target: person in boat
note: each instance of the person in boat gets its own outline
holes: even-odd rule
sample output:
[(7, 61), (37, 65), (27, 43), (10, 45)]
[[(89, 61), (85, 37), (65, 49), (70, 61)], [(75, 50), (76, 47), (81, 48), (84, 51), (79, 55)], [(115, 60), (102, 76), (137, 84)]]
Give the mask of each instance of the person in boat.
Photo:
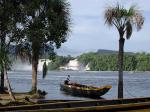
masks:
[(66, 81), (65, 79), (64, 84), (69, 84), (70, 79), (70, 75), (68, 75)]

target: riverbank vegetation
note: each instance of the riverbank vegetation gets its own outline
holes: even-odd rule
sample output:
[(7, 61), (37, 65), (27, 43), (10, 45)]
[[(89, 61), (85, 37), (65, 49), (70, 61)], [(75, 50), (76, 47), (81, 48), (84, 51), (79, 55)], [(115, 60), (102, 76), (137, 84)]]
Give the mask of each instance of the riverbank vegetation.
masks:
[[(108, 52), (104, 53), (98, 52), (88, 52), (90, 53), (85, 53), (81, 55), (76, 57), (66, 56), (56, 56), (54, 60), (49, 64), (48, 69), (51, 70), (59, 70), (59, 67), (64, 66), (66, 66), (69, 62), (71, 60), (77, 58), (80, 63), (85, 66), (88, 65), (91, 71), (116, 71), (118, 70), (117, 65), (117, 59), (118, 57), (117, 52), (112, 52), (114, 53)], [(124, 59), (124, 63), (123, 67), (124, 71), (150, 71), (150, 54), (148, 53), (135, 53), (130, 52), (126, 53), (125, 52)]]
[[(118, 70), (117, 65), (117, 54), (108, 54), (92, 53), (85, 53), (87, 54), (83, 54), (78, 57), (78, 60), (85, 65), (89, 64), (90, 70), (95, 71), (116, 71)], [(133, 54), (133, 53), (131, 54), (125, 53), (124, 58), (124, 66), (123, 64), (124, 71), (150, 71), (150, 54), (142, 53), (137, 53)]]

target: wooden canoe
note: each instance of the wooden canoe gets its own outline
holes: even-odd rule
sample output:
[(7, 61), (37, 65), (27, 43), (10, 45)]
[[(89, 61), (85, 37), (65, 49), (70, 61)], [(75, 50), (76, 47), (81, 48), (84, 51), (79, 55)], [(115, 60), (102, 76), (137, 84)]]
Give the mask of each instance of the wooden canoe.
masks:
[(93, 97), (97, 98), (107, 93), (112, 87), (111, 85), (108, 85), (100, 87), (96, 87), (83, 85), (75, 83), (70, 83), (72, 84), (60, 84), (60, 89), (65, 92), (72, 95), (79, 96), (89, 97)]
[[(47, 101), (47, 103), (37, 104), (26, 105), (16, 106), (0, 106), (0, 112), (12, 111), (19, 112), (29, 112), (27, 111), (34, 112), (79, 112), (77, 111), (88, 112), (86, 111), (95, 112), (99, 111), (106, 112), (116, 112), (121, 111), (126, 112), (130, 110), (134, 110), (145, 109), (149, 108), (150, 110), (150, 97), (145, 97), (143, 98), (138, 98), (122, 99), (104, 100), (97, 100), (79, 101), (61, 101), (51, 102), (51, 100)], [(146, 112), (150, 112), (148, 111), (143, 111)]]

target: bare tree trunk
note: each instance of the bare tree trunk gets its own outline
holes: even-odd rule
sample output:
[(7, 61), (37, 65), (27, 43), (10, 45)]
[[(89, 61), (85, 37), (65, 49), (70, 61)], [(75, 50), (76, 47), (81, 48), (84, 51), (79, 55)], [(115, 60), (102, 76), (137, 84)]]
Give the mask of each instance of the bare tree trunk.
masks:
[[(1, 62), (2, 66), (1, 64), (1, 86), (0, 90), (2, 93), (5, 92), (4, 85), (4, 65), (2, 63), (4, 62)], [(2, 54), (4, 50), (4, 48), (5, 38), (3, 32), (1, 35), (1, 50), (0, 48), (1, 52)]]
[(124, 46), (125, 38), (124, 40), (123, 36), (120, 36), (119, 44), (119, 48), (118, 61), (118, 65), (119, 69), (118, 73), (119, 77), (118, 82), (118, 98), (123, 98), (123, 62), (124, 50)]
[(13, 94), (10, 84), (7, 73), (7, 68), (5, 64), (4, 69), (4, 73), (7, 86), (8, 90), (8, 92), (12, 101), (15, 101), (16, 100), (14, 95)]
[(37, 89), (37, 72), (38, 60), (34, 59), (32, 59), (32, 88), (31, 92), (34, 93), (36, 93)]
[(1, 83), (0, 92), (3, 92), (1, 93), (5, 92), (4, 85), (4, 68), (2, 64), (1, 67)]

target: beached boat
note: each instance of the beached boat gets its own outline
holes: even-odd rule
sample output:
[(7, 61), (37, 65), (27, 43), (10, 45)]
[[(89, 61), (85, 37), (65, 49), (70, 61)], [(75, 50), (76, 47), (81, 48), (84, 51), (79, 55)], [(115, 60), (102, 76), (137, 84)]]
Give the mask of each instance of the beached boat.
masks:
[[(130, 110), (133, 112), (150, 112), (150, 97), (146, 97), (142, 98), (138, 98), (122, 99), (104, 100), (86, 100), (82, 101), (72, 100), (46, 100), (46, 103), (44, 99), (41, 103), (41, 100), (37, 102), (39, 104), (31, 103), (27, 104), (29, 105), (20, 105), (16, 104), (17, 106), (6, 106), (1, 105), (0, 108), (0, 112), (82, 112), (100, 112), (98, 111), (107, 112), (121, 112), (119, 111), (125, 112), (129, 112)], [(13, 105), (15, 105), (15, 102), (12, 102)]]
[(69, 94), (71, 94), (77, 96), (92, 97), (99, 97), (103, 95), (109, 91), (112, 87), (111, 85), (108, 85), (100, 87), (96, 87), (84, 85), (79, 84), (75, 83), (71, 83), (69, 84), (60, 84), (60, 89), (65, 92)]

